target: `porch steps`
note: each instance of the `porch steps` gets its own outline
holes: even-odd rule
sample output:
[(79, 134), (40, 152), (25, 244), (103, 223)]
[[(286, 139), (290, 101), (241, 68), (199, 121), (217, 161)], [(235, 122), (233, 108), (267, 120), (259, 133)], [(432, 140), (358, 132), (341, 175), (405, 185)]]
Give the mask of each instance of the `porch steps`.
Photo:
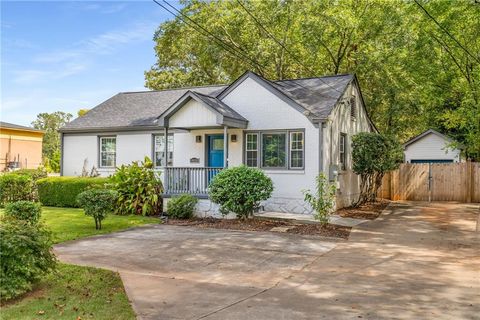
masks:
[[(254, 217), (258, 219), (265, 219), (269, 220), (271, 219), (276, 220), (280, 220), (303, 224), (316, 224), (320, 223), (311, 215), (303, 214), (288, 213), (278, 212), (261, 212), (257, 213), (254, 213)], [(349, 227), (355, 226), (370, 220), (349, 218), (345, 218), (338, 215), (331, 215), (329, 219), (329, 223), (331, 224)]]

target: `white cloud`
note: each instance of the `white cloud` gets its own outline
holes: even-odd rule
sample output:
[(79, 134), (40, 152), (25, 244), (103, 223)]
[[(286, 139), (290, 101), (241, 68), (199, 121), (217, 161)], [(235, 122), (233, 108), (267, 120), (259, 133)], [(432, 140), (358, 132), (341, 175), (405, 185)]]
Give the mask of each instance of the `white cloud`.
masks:
[(84, 59), (92, 56), (93, 55), (100, 55), (113, 54), (123, 46), (131, 43), (144, 41), (152, 39), (154, 31), (158, 23), (154, 22), (146, 22), (144, 23), (138, 23), (125, 30), (115, 30), (103, 33), (80, 41), (74, 44), (72, 48), (52, 51), (38, 55), (34, 58), (34, 62), (39, 63), (59, 63), (65, 61), (70, 61), (74, 59)]

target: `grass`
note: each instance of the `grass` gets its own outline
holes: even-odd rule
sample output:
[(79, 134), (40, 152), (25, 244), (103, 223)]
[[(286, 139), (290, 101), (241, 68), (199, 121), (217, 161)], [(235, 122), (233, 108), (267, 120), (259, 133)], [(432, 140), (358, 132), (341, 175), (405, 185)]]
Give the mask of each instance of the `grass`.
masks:
[[(63, 264), (59, 264), (57, 272), (47, 276), (28, 293), (3, 305), (0, 314), (0, 319), (120, 319), (135, 319), (135, 315), (126, 296), (121, 279), (117, 273), (101, 269)], [(72, 208), (42, 207), (42, 220), (52, 232), (55, 244), (66, 241), (100, 234), (104, 234), (150, 223), (160, 223), (157, 218), (137, 216), (124, 216), (110, 215), (103, 221), (101, 230), (96, 230), (93, 218), (85, 215), (82, 209)]]
[(33, 291), (2, 306), (1, 315), (1, 320), (14, 319), (104, 319), (120, 320), (135, 319), (135, 315), (130, 305), (121, 280), (118, 274), (111, 271), (88, 267), (83, 267), (64, 264), (59, 264), (57, 272), (51, 274), (38, 284)]
[(54, 241), (56, 243), (72, 240), (94, 235), (109, 233), (149, 223), (160, 223), (157, 218), (138, 216), (127, 216), (109, 215), (106, 219), (102, 221), (102, 230), (95, 230), (95, 224), (93, 218), (85, 215), (82, 209), (72, 208), (42, 207), (42, 219), (53, 233)]

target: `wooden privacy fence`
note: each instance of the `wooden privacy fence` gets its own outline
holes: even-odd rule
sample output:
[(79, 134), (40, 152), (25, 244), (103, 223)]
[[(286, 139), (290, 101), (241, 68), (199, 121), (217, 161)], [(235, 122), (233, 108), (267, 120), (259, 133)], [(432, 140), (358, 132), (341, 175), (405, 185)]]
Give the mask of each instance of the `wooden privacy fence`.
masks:
[(400, 165), (399, 169), (386, 174), (383, 179), (379, 194), (382, 198), (394, 200), (439, 201), (480, 202), (480, 163), (470, 162), (464, 162), (462, 163), (446, 163), (412, 164), (406, 163)]

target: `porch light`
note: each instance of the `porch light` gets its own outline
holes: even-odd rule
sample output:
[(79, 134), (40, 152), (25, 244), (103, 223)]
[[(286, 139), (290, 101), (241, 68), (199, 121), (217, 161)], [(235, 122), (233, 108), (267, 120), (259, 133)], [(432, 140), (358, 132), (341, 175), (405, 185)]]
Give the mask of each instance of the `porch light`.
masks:
[(202, 141), (202, 136), (201, 135), (197, 135), (196, 138), (196, 143), (201, 143)]
[(237, 136), (238, 135), (235, 134), (231, 135), (231, 142), (237, 142)]

